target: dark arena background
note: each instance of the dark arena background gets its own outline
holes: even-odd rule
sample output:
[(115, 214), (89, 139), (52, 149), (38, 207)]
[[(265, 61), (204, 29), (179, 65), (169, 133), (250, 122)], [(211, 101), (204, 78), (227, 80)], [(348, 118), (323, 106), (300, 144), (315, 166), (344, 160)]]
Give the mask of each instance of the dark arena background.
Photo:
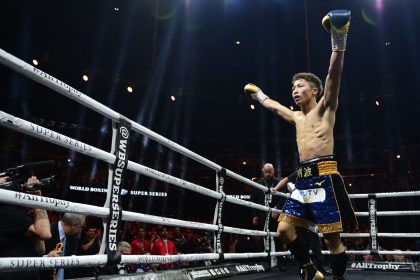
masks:
[[(299, 162), (294, 127), (246, 96), (243, 91), (245, 83), (256, 83), (267, 95), (293, 110), (299, 110), (291, 97), (292, 75), (299, 72), (314, 72), (325, 82), (331, 51), (330, 37), (321, 26), (321, 18), (332, 9), (348, 9), (352, 12), (334, 132), (335, 154), (349, 194), (420, 191), (420, 1), (414, 0), (135, 0), (44, 1), (6, 0), (1, 2), (0, 17), (0, 48), (49, 74), (139, 124), (236, 173), (255, 181), (261, 177), (261, 167), (266, 162), (273, 163), (278, 178), (293, 173)], [(35, 169), (38, 178), (54, 176), (56, 183), (43, 190), (43, 195), (68, 201), (99, 206), (105, 203), (108, 181), (108, 163), (0, 126), (0, 171), (26, 163), (53, 160), (56, 165)], [(0, 110), (17, 117), (109, 152), (112, 140), (112, 121), (5, 66), (0, 64)], [(130, 211), (184, 220), (213, 224), (216, 201), (205, 196), (128, 170), (121, 185), (122, 209)], [(132, 133), (128, 156), (129, 160), (216, 191), (215, 171), (139, 133)], [(419, 215), (378, 217), (377, 227), (380, 232), (420, 233)], [(223, 212), (223, 223), (233, 227), (252, 228), (252, 210), (246, 207), (226, 202)], [(420, 196), (399, 197), (384, 198), (377, 201), (377, 211), (420, 211)], [(224, 184), (224, 193), (250, 202), (255, 194), (255, 188), (226, 176)], [(392, 238), (380, 237), (378, 243), (385, 250), (419, 251), (419, 238)], [(363, 250), (370, 246), (365, 238), (343, 240), (348, 248)], [(123, 221), (120, 234), (122, 240), (129, 240), (138, 224)], [(366, 199), (352, 199), (355, 211), (367, 212), (368, 203)], [(359, 232), (369, 232), (369, 217), (359, 217)], [(263, 279), (281, 278), (281, 272), (276, 270)], [(51, 221), (58, 221), (60, 213), (48, 211)], [(416, 262), (420, 256), (408, 256), (403, 262)], [(87, 222), (98, 225), (101, 221), (89, 216)], [(390, 272), (380, 278), (409, 279), (399, 278)], [(230, 240), (225, 240), (223, 246), (227, 253)], [(155, 225), (144, 223), (147, 232)]]

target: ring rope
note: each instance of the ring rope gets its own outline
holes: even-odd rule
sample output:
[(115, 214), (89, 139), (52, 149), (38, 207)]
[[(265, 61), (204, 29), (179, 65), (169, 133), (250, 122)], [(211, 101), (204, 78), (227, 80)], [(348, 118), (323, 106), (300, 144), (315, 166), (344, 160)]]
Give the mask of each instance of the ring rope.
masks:
[[(401, 238), (420, 238), (420, 233), (378, 233), (378, 237)], [(340, 233), (340, 237), (344, 238), (349, 237), (355, 237), (353, 238), (360, 237), (370, 237), (370, 234), (368, 233)], [(323, 237), (322, 233), (318, 235), (321, 237)]]
[[(88, 256), (78, 256), (56, 257), (52, 258), (34, 257), (4, 258), (0, 258), (0, 271), (16, 271), (17, 267), (21, 270), (48, 269), (62, 267), (62, 268), (79, 267), (89, 267), (102, 266), (106, 264), (107, 259), (107, 255), (92, 255)], [(191, 261), (214, 260), (219, 260), (219, 254), (213, 253), (206, 253), (202, 254), (169, 255), (164, 256), (152, 255), (121, 255), (121, 264), (140, 263), (160, 263), (158, 264)], [(268, 253), (263, 252), (259, 253), (227, 253), (223, 255), (226, 260), (237, 259), (258, 258), (267, 257)], [(281, 255), (286, 255), (291, 253), (285, 252)]]
[[(381, 250), (383, 251), (379, 251), (375, 252), (375, 254), (384, 255), (408, 255), (415, 256), (420, 255), (420, 251), (407, 251), (395, 250), (397, 251)], [(369, 250), (359, 250), (361, 251), (355, 250), (349, 250), (344, 252), (346, 252), (346, 254), (353, 255), (368, 255), (373, 254), (373, 252)], [(322, 253), (326, 255), (332, 254), (328, 251), (323, 250)]]
[[(38, 257), (4, 258), (0, 258), (0, 271), (14, 271), (18, 268), (21, 270), (48, 269), (62, 267), (64, 268), (85, 266), (90, 267), (106, 265), (107, 259), (107, 255), (91, 255), (89, 256), (75, 256), (48, 258)], [(121, 255), (121, 264), (138, 263), (170, 263), (186, 261), (215, 260), (219, 260), (219, 254), (211, 253), (207, 253), (203, 254), (196, 254), (174, 255), (161, 256), (151, 255)], [(269, 255), (265, 252), (259, 253), (228, 253), (224, 254), (224, 260), (235, 259), (263, 258)], [(406, 255), (415, 256), (420, 255), (420, 251), (390, 251), (385, 250), (376, 252), (380, 255)], [(350, 250), (345, 252), (348, 255), (368, 255), (372, 254), (372, 251), (368, 250)], [(290, 251), (286, 251), (282, 252), (271, 252), (271, 256), (282, 256), (291, 255)], [(323, 250), (322, 255), (329, 255), (331, 252)]]
[(361, 194), (349, 194), (349, 197), (352, 198), (360, 199), (361, 198), (370, 198), (371, 195), (373, 195), (377, 198), (388, 198), (401, 197), (405, 197), (420, 196), (420, 191), (409, 191), (405, 192), (389, 192), (381, 193)]
[[(420, 211), (418, 210), (405, 210), (403, 211), (379, 211), (375, 213), (377, 214), (375, 215), (384, 217), (385, 216), (415, 216), (420, 215)], [(355, 215), (358, 216), (365, 217), (369, 216), (369, 212), (355, 212)]]
[[(374, 253), (380, 255), (405, 255), (416, 256), (420, 255), (420, 251), (405, 251), (397, 250), (393, 251), (385, 250), (381, 250), (383, 251), (378, 251)], [(348, 255), (368, 255), (375, 254), (370, 250), (347, 250), (344, 252)], [(290, 251), (285, 251), (281, 252), (271, 252), (272, 257), (273, 256), (280, 256), (291, 255)], [(329, 255), (332, 253), (331, 252), (327, 250), (323, 250), (321, 251), (323, 255)]]

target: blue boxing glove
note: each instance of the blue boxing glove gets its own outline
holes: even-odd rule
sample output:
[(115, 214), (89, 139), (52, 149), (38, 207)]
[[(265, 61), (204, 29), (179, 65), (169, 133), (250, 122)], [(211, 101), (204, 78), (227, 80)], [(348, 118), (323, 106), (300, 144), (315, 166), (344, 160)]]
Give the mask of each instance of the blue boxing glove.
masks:
[(322, 25), (327, 31), (331, 33), (331, 37), (332, 49), (334, 51), (345, 51), (346, 47), (347, 35), (349, 29), (351, 16), (351, 12), (348, 10), (335, 10), (328, 13), (322, 20)]

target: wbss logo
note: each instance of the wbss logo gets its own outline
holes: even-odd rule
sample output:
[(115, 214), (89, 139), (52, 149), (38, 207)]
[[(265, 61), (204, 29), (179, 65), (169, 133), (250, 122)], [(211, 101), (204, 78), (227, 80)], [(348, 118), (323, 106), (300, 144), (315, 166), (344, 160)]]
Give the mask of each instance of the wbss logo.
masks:
[(129, 132), (127, 128), (123, 126), (121, 127), (120, 128), (120, 133), (123, 138), (126, 139), (129, 137)]
[(224, 183), (224, 177), (219, 177), (219, 185), (223, 185)]

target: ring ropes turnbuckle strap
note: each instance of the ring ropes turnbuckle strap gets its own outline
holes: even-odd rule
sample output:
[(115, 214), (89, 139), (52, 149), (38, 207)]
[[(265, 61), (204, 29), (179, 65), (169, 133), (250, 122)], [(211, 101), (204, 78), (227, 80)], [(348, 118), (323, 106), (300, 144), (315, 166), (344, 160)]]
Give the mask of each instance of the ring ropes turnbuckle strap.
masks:
[(369, 223), (370, 244), (370, 246), (371, 254), (376, 255), (378, 255), (379, 245), (378, 246), (377, 225), (377, 205), (376, 196), (375, 194), (371, 194), (368, 198)]
[(217, 201), (215, 210), (214, 219), (214, 224), (217, 224), (218, 230), (214, 233), (215, 235), (214, 243), (215, 241), (214, 247), (219, 255), (219, 262), (223, 261), (224, 260), (224, 256), (222, 248), (221, 236), (224, 230), (224, 228), (222, 222), (223, 206), (227, 196), (226, 195), (223, 190), (223, 186), (225, 181), (226, 171), (226, 169), (222, 168), (222, 170), (217, 172), (216, 177), (216, 191), (221, 194), (221, 198)]
[[(48, 74), (13, 56), (0, 49), (0, 62), (16, 71), (97, 112), (115, 122), (125, 119), (131, 125), (133, 130), (146, 136), (214, 170), (222, 170), (222, 167), (209, 160), (130, 120), (125, 117)], [(113, 153), (109, 153), (79, 141), (0, 111), (0, 125), (76, 151), (112, 164), (116, 161), (117, 157)], [(42, 208), (48, 210), (93, 215), (107, 219), (111, 209), (45, 197), (41, 197), (0, 189), (0, 201), (17, 205)], [(33, 269), (42, 269), (60, 267), (96, 266), (106, 264), (109, 258), (105, 255), (96, 255), (92, 256), (81, 256), (61, 257), (48, 259), (42, 258), (0, 258), (0, 270)], [(127, 169), (207, 196), (267, 212), (271, 211), (279, 213), (282, 211), (275, 209), (271, 210), (264, 206), (232, 197), (227, 197), (222, 194), (133, 162), (128, 161), (126, 165)], [(165, 225), (171, 225), (215, 231), (219, 231), (220, 226), (179, 220), (132, 212), (122, 211), (122, 219), (129, 221), (141, 221)], [(220, 258), (220, 254), (191, 254), (187, 255), (165, 256), (121, 256), (121, 263), (165, 263), (169, 262), (211, 259), (216, 260)], [(267, 252), (261, 253), (224, 253), (224, 259), (242, 259), (258, 257), (268, 257)], [(267, 236), (267, 231), (257, 231), (223, 226), (223, 232), (261, 236)], [(238, 174), (226, 169), (226, 175), (237, 180), (260, 190), (267, 191), (268, 189)], [(409, 213), (413, 215), (419, 215), (420, 211), (386, 211), (377, 212), (377, 216), (388, 216)], [(377, 198), (383, 197), (420, 195), (420, 192), (408, 192), (407, 194), (403, 193), (377, 194)], [(397, 254), (397, 251), (378, 251), (379, 254)], [(349, 251), (346, 253), (365, 254), (371, 251)], [(418, 255), (420, 252), (411, 251), (400, 253), (408, 255)], [(275, 252), (271, 255), (288, 255), (290, 252)], [(363, 193), (351, 196), (362, 196), (356, 198), (367, 198)], [(368, 216), (368, 213), (360, 212), (358, 216)], [(277, 193), (274, 195), (290, 196), (286, 194)], [(277, 236), (277, 233), (270, 232), (270, 236)]]
[(108, 220), (106, 227), (106, 250), (108, 258), (107, 263), (109, 266), (118, 264), (121, 260), (121, 253), (118, 248), (119, 239), (118, 230), (119, 232), (122, 213), (121, 196), (121, 184), (123, 181), (128, 161), (129, 149), (130, 143), (131, 127), (130, 123), (123, 119), (115, 125), (117, 129), (116, 141), (113, 144), (113, 149), (115, 152), (115, 161), (112, 167), (112, 179), (108, 188), (108, 195), (111, 194), (111, 199), (106, 201), (110, 203), (110, 205), (108, 205), (110, 210)]
[(267, 262), (270, 267), (271, 261), (271, 244), (270, 227), (270, 218), (272, 213), (272, 209), (270, 208), (270, 204), (272, 201), (272, 194), (271, 189), (267, 187), (267, 189), (265, 192), (265, 200), (264, 198), (265, 205), (268, 209), (266, 212), (264, 227), (264, 232), (265, 230), (267, 234), (265, 238), (265, 251), (268, 255), (267, 258)]

